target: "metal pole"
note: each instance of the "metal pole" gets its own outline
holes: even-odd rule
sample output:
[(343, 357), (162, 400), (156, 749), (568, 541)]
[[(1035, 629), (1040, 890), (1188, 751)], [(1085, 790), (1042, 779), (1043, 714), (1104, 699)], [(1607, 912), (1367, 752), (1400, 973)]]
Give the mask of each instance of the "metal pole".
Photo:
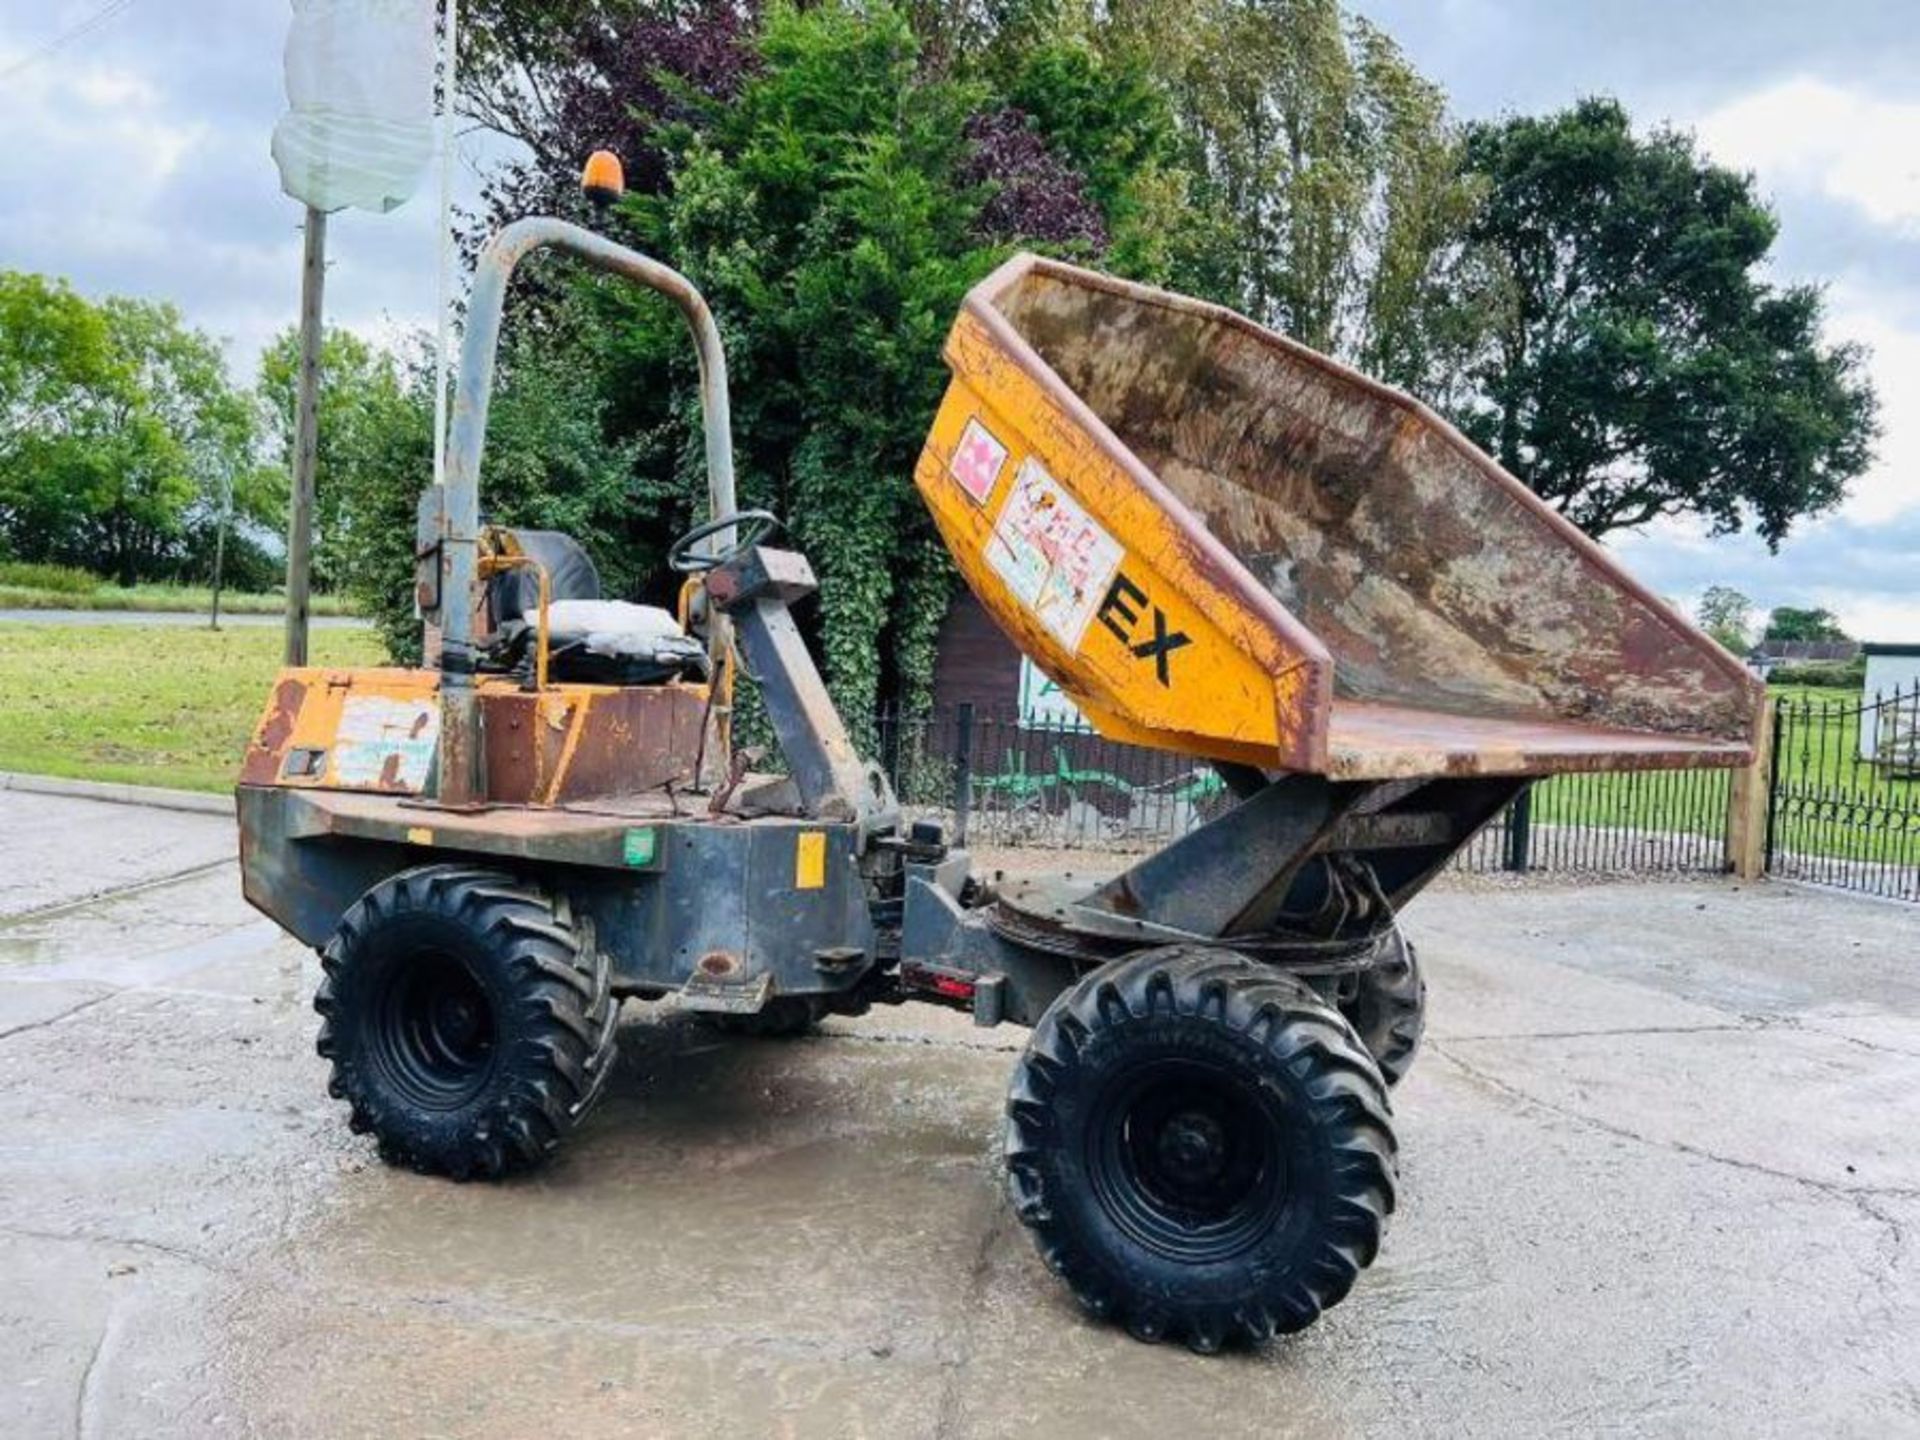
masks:
[(955, 761), (953, 806), (955, 818), (953, 845), (964, 846), (966, 842), (973, 796), (972, 776), (975, 708), (972, 702), (961, 702), (957, 707), (954, 745)]
[(449, 366), (448, 355), (451, 272), (450, 216), (451, 206), (458, 21), (458, 0), (446, 0), (444, 13), (441, 106), (439, 121), (440, 175), (439, 214), (437, 233), (437, 311), (433, 477), (436, 485), (444, 484), (445, 478)]
[(216, 550), (213, 566), (210, 629), (217, 631), (220, 627), (220, 609), (223, 581), (225, 543), (232, 510), (232, 475), (230, 469), (223, 468), (222, 503), (216, 530)]
[(300, 331), (300, 347), (287, 568), (284, 664), (304, 667), (308, 658), (311, 556), (317, 450), (317, 406), (321, 359), (326, 214), (310, 206), (306, 208)]
[(1524, 873), (1529, 870), (1531, 858), (1531, 812), (1532, 786), (1530, 782), (1516, 797), (1510, 809), (1504, 869), (1511, 872)]

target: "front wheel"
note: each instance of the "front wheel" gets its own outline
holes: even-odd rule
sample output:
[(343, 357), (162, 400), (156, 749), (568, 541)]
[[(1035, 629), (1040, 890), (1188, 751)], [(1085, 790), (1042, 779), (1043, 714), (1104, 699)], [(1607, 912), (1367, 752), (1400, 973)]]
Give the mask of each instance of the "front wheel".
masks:
[(1006, 1155), (1011, 1198), (1045, 1260), (1093, 1315), (1118, 1321), (1143, 1340), (1178, 1338), (1202, 1353), (1303, 1328), (1347, 1294), (1361, 1270), (1373, 1262), (1395, 1200), (1396, 1151), (1385, 1084), (1376, 1065), (1340, 1014), (1301, 983), (1236, 954), (1175, 946), (1103, 966), (1060, 997), (1043, 1017), (1016, 1072), (1009, 1097)]
[(613, 1068), (618, 1001), (611, 992), (608, 962), (573, 923), (565, 905), (497, 871), (436, 864), (404, 872), (376, 885), (349, 910), (321, 957), (324, 974), (313, 1004), (323, 1019), (317, 1046), (333, 1066), (328, 1091), (349, 1104), (352, 1129), (376, 1136), (383, 1160), (429, 1173), (492, 1179), (545, 1161), (597, 1100)]

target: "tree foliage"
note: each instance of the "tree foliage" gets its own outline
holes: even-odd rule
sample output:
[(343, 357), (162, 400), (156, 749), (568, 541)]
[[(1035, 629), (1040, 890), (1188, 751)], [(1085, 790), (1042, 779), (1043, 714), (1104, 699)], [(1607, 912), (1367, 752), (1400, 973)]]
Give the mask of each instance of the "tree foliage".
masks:
[(1751, 642), (1753, 603), (1745, 594), (1728, 586), (1716, 585), (1705, 590), (1697, 609), (1697, 619), (1708, 635), (1732, 653), (1743, 654)]
[(1831, 612), (1823, 608), (1801, 608), (1782, 606), (1770, 611), (1763, 639), (1791, 642), (1843, 642), (1850, 639)]
[[(713, 301), (729, 347), (742, 499), (786, 514), (823, 580), (816, 633), (836, 697), (856, 716), (877, 698), (923, 701), (930, 691), (933, 635), (955, 579), (910, 489), (911, 466), (945, 378), (937, 347), (965, 287), (1015, 247), (1037, 247), (1223, 302), (1420, 395), (1455, 417), (1550, 502), (1593, 534), (1690, 511), (1724, 530), (1751, 523), (1776, 544), (1797, 517), (1830, 507), (1869, 459), (1874, 405), (1856, 349), (1821, 345), (1819, 294), (1758, 278), (1775, 230), (1747, 179), (1706, 165), (1684, 135), (1635, 136), (1619, 106), (1593, 101), (1561, 115), (1463, 128), (1388, 35), (1331, 0), (822, 0), (806, 5), (745, 0), (473, 0), (464, 29), (475, 114), (526, 144), (529, 158), (494, 173), (487, 219), (578, 206), (571, 177), (585, 151), (607, 145), (627, 157), (631, 196), (605, 226), (689, 273)], [(549, 436), (576, 469), (624, 456), (628, 510), (587, 537), (657, 592), (664, 543), (705, 508), (691, 350), (671, 309), (563, 265), (542, 265), (524, 283), (509, 331), (536, 329), (549, 355), (573, 348), (577, 403), (595, 419)]]
[(1871, 461), (1876, 406), (1859, 348), (1821, 343), (1822, 298), (1812, 286), (1776, 287), (1759, 276), (1778, 229), (1747, 177), (1705, 162), (1689, 136), (1665, 130), (1640, 138), (1615, 102), (1591, 99), (1559, 114), (1474, 126), (1467, 136), (1466, 163), (1487, 188), (1470, 233), (1485, 266), (1489, 340), (1464, 417), (1467, 430), (1537, 492), (1592, 535), (1640, 525), (1661, 516), (1696, 513), (1720, 533), (1751, 524), (1775, 547), (1798, 518), (1831, 509)]
[(1446, 388), (1462, 342), (1452, 278), (1475, 191), (1458, 167), (1458, 143), (1440, 90), (1418, 73), (1386, 33), (1330, 0), (1130, 0), (1076, 7), (1115, 69), (1139, 68), (1173, 108), (1176, 156), (1190, 198), (1169, 276), (1179, 287), (1225, 303), (1312, 346), (1350, 359), (1390, 381), (1431, 394)]
[[(353, 489), (374, 459), (374, 448), (383, 442), (395, 408), (403, 403), (401, 359), (346, 330), (329, 326), (322, 334), (319, 389), (317, 395), (313, 563), (314, 585), (325, 590), (339, 589), (348, 581), (354, 557), (370, 539), (356, 523)], [(267, 420), (270, 445), (284, 473), (292, 473), (300, 345), (297, 327), (288, 326), (271, 341), (260, 358), (257, 389)], [(431, 426), (427, 430), (430, 454)]]
[(229, 501), (244, 520), (273, 513), (276, 487), (254, 458), (258, 418), (249, 397), (229, 385), (216, 342), (185, 325), (173, 306), (120, 298), (90, 303), (63, 284), (35, 275), (0, 271), (0, 549), (23, 558), (86, 566), (127, 583), (187, 573)]

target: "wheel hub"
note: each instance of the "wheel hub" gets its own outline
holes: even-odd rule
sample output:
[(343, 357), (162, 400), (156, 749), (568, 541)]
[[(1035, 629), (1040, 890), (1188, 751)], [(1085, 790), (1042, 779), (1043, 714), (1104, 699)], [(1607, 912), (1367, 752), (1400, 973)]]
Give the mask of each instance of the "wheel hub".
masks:
[(452, 955), (435, 951), (416, 954), (397, 965), (381, 1007), (375, 1040), (379, 1061), (393, 1083), (415, 1103), (429, 1109), (454, 1109), (471, 1099), (484, 1085), (491, 1071), (495, 1039), (494, 1012), (487, 994), (465, 964)]
[(1171, 1178), (1187, 1186), (1204, 1185), (1219, 1178), (1227, 1163), (1227, 1136), (1220, 1122), (1211, 1114), (1189, 1109), (1174, 1116), (1160, 1129), (1155, 1148), (1160, 1164)]
[(1091, 1133), (1090, 1167), (1095, 1190), (1112, 1219), (1142, 1243), (1170, 1258), (1196, 1264), (1223, 1259), (1257, 1243), (1287, 1204), (1288, 1182), (1280, 1124), (1244, 1078), (1216, 1064), (1171, 1058), (1145, 1064), (1110, 1087)]

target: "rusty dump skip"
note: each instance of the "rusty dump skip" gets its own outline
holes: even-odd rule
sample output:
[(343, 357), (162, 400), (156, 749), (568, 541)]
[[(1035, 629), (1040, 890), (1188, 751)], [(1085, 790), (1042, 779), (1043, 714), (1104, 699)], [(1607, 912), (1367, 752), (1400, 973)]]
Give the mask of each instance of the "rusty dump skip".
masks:
[[(1111, 735), (1206, 755), (1354, 778), (1741, 764), (1750, 757), (1762, 690), (1749, 674), (1436, 415), (1407, 397), (1219, 308), (1024, 255), (973, 290), (946, 348), (955, 378), (916, 478), (969, 581), (1008, 631)], [(1021, 557), (1049, 572), (1045, 583), (1022, 579)]]

